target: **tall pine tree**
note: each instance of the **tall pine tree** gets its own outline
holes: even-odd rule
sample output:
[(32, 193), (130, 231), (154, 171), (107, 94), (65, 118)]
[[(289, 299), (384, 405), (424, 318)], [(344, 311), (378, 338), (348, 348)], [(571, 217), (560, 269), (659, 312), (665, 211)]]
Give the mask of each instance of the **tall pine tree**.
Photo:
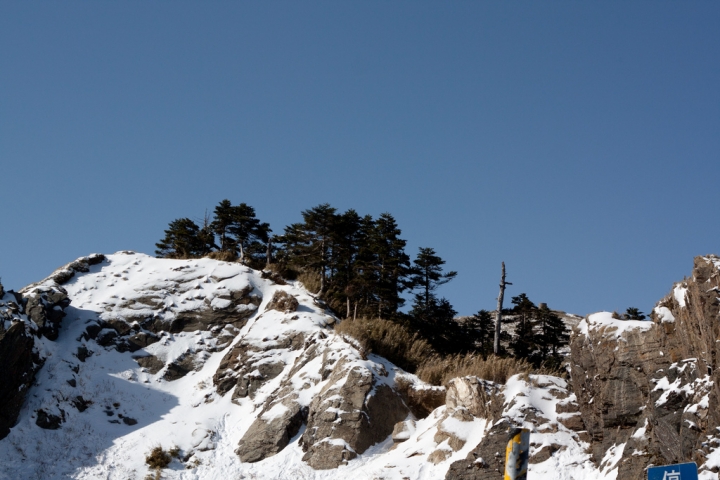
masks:
[(521, 293), (519, 296), (513, 297), (511, 302), (514, 306), (511, 311), (515, 325), (515, 332), (509, 346), (515, 357), (526, 359), (530, 358), (531, 354), (536, 350), (536, 341), (535, 328), (537, 313), (537, 306), (529, 299), (525, 293)]
[(401, 295), (408, 285), (406, 280), (409, 272), (410, 258), (405, 252), (406, 241), (400, 238), (401, 232), (393, 216), (388, 213), (384, 213), (376, 220), (370, 241), (374, 260), (374, 282), (372, 286), (378, 317), (391, 318), (405, 302)]

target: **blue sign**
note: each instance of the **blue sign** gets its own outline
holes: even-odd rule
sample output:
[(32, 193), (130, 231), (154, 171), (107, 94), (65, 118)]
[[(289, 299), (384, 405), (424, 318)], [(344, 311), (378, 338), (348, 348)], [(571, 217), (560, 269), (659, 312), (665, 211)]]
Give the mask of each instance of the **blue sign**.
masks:
[(698, 472), (696, 463), (683, 463), (685, 464), (680, 464), (656, 467), (652, 467), (648, 469), (648, 480), (698, 480)]

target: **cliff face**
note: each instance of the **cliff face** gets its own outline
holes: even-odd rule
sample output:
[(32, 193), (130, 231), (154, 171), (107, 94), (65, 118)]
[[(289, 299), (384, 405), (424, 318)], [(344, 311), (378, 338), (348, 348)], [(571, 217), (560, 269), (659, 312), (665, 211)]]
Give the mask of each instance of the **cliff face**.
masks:
[(592, 439), (591, 449), (595, 462), (600, 464), (612, 450), (618, 458), (618, 478), (643, 478), (647, 466), (694, 461), (708, 474), (717, 473), (720, 462), (718, 455), (720, 416), (718, 405), (718, 350), (720, 343), (720, 259), (714, 256), (696, 257), (691, 277), (676, 285), (670, 294), (658, 303), (652, 314), (652, 322), (615, 320), (608, 314), (591, 315), (577, 327), (571, 342), (571, 357), (572, 387), (577, 396), (585, 426)]

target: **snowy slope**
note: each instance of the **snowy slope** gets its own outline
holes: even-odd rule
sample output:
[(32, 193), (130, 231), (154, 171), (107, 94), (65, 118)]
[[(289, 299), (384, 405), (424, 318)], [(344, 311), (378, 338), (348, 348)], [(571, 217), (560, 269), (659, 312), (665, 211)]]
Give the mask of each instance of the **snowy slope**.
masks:
[[(62, 285), (71, 301), (57, 340), (37, 339), (34, 346), (45, 362), (27, 396), (16, 426), (0, 444), (0, 479), (34, 478), (119, 479), (145, 478), (150, 472), (144, 458), (153, 447), (179, 448), (180, 454), (163, 473), (163, 479), (342, 479), (443, 479), (451, 463), (467, 458), (496, 420), (467, 416), (442, 405), (423, 420), (407, 415), (408, 430), (395, 446), (390, 434), (354, 457), (353, 446), (332, 433), (316, 442), (306, 427), (308, 417), (322, 427), (322, 416), (332, 413), (338, 426), (347, 412), (333, 406), (355, 372), (372, 377), (372, 386), (364, 403), (383, 388), (395, 389), (397, 375), (417, 384), (422, 382), (374, 354), (365, 358), (349, 341), (333, 333), (332, 324), (337, 321), (300, 285), (281, 285), (242, 265), (206, 259), (188, 260), (159, 259), (122, 251), (83, 272), (70, 272), (71, 279)], [(609, 461), (602, 472), (594, 467), (578, 434), (563, 426), (555, 407), (573, 400), (561, 378), (532, 377), (525, 380), (513, 378), (506, 388), (502, 418), (531, 427), (535, 452), (550, 444), (562, 447), (548, 458), (531, 466), (532, 479), (578, 478), (615, 479)], [(236, 450), (251, 429), (282, 417), (294, 405), (307, 414), (305, 423), (278, 453), (255, 463), (241, 462)], [(341, 452), (347, 460), (337, 469), (317, 470), (308, 465), (307, 450), (311, 452)], [(267, 309), (276, 292), (281, 290), (297, 299), (300, 305), (293, 312)], [(62, 420), (58, 429), (43, 429), (36, 424), (40, 412)], [(24, 291), (57, 285), (54, 276)], [(427, 459), (440, 449), (445, 451), (433, 463)], [(452, 448), (449, 438), (459, 439), (460, 448)], [(540, 423), (526, 420), (530, 410)], [(278, 365), (272, 375), (261, 372)], [(220, 383), (231, 388), (219, 394)], [(129, 339), (146, 343), (141, 349)], [(242, 385), (248, 386), (246, 393), (239, 394)]]

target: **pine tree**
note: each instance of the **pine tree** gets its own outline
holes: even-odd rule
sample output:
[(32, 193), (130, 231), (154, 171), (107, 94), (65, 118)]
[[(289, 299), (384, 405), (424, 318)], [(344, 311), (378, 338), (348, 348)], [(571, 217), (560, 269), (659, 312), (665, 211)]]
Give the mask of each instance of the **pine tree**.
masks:
[(420, 248), (419, 252), (416, 258), (413, 262), (413, 267), (411, 271), (410, 282), (414, 290), (420, 290), (416, 297), (416, 304), (422, 309), (429, 309), (431, 305), (435, 290), (440, 286), (452, 280), (458, 273), (454, 271), (444, 272), (442, 267), (446, 262), (436, 255), (434, 249), (430, 248)]
[(511, 302), (514, 306), (510, 312), (514, 316), (513, 323), (515, 323), (515, 332), (509, 346), (515, 357), (528, 359), (536, 348), (536, 337), (534, 329), (537, 318), (537, 308), (533, 302), (532, 303), (524, 292), (513, 298)]
[(469, 318), (467, 322), (467, 333), (469, 341), (485, 356), (493, 351), (494, 329), (494, 320), (490, 312), (485, 310), (481, 310)]
[(211, 227), (214, 233), (219, 237), (220, 241), (219, 250), (226, 252), (235, 251), (235, 246), (229, 231), (230, 226), (233, 225), (234, 209), (230, 201), (226, 199), (221, 201), (214, 211), (214, 218)]
[(401, 232), (393, 216), (388, 213), (382, 213), (375, 223), (370, 240), (374, 261), (374, 275), (372, 289), (377, 309), (377, 316), (388, 318), (393, 316), (405, 302), (401, 295), (408, 286), (407, 279), (410, 261), (409, 257), (404, 250), (407, 242), (400, 238)]
[(548, 309), (544, 304), (540, 310), (540, 317), (543, 323), (542, 326), (544, 344), (548, 350), (548, 354), (554, 357), (558, 355), (558, 349), (568, 344), (570, 336), (569, 330), (562, 319), (556, 314)]
[(539, 350), (539, 354), (540, 360), (544, 362), (550, 354), (555, 355), (559, 346), (567, 343), (564, 333), (566, 328), (562, 319), (549, 309), (546, 304), (541, 303), (536, 313), (537, 332), (536, 339), (536, 343)]
[(351, 306), (354, 296), (357, 292), (357, 283), (355, 279), (357, 272), (355, 268), (361, 241), (361, 224), (362, 220), (355, 210), (351, 209), (336, 217), (335, 227), (332, 234), (334, 247), (332, 251), (330, 264), (331, 268), (331, 283), (330, 288), (334, 303), (339, 306), (344, 305), (346, 318), (351, 317)]
[(278, 240), (283, 243), (284, 254), (288, 263), (302, 270), (318, 273), (320, 283), (318, 295), (324, 295), (328, 278), (328, 266), (331, 271), (335, 265), (331, 265), (331, 256), (333, 252), (333, 234), (337, 220), (336, 209), (327, 204), (322, 204), (302, 212), (303, 222), (292, 224), (286, 227), (284, 234)]
[[(356, 234), (357, 250), (352, 266), (353, 271), (352, 278), (346, 288), (348, 296), (353, 304), (353, 318), (357, 317), (358, 312), (362, 315), (371, 316), (377, 314), (378, 310), (375, 306), (378, 302), (375, 292), (379, 277), (378, 260), (378, 247), (375, 243), (377, 239), (376, 233), (376, 222), (370, 215), (366, 215), (360, 220)], [(385, 294), (389, 297), (393, 296)]]
[(187, 218), (181, 218), (171, 222), (165, 232), (164, 238), (156, 244), (157, 249), (155, 253), (158, 257), (169, 258), (179, 258), (179, 259), (200, 257), (206, 253), (206, 246), (204, 242), (200, 237), (200, 228), (191, 220)]
[(624, 319), (633, 320), (643, 320), (647, 317), (637, 308), (633, 307), (626, 308), (626, 312), (623, 316)]
[(245, 264), (247, 255), (254, 260), (259, 256), (265, 256), (270, 232), (269, 224), (260, 222), (256, 217), (254, 208), (244, 203), (239, 205), (231, 207), (230, 212), (230, 222), (226, 229), (228, 235), (232, 235), (232, 243), (239, 252), (239, 256), (241, 263)]
[(438, 287), (452, 280), (458, 273), (453, 271), (444, 272), (442, 266), (446, 263), (435, 252), (432, 248), (421, 248), (413, 264), (408, 282), (415, 291), (413, 307), (410, 313), (416, 329), (441, 353), (459, 352), (463, 350), (469, 345), (462, 336), (462, 330), (458, 323), (454, 321), (455, 311), (447, 300), (443, 298), (438, 300), (435, 293)]

